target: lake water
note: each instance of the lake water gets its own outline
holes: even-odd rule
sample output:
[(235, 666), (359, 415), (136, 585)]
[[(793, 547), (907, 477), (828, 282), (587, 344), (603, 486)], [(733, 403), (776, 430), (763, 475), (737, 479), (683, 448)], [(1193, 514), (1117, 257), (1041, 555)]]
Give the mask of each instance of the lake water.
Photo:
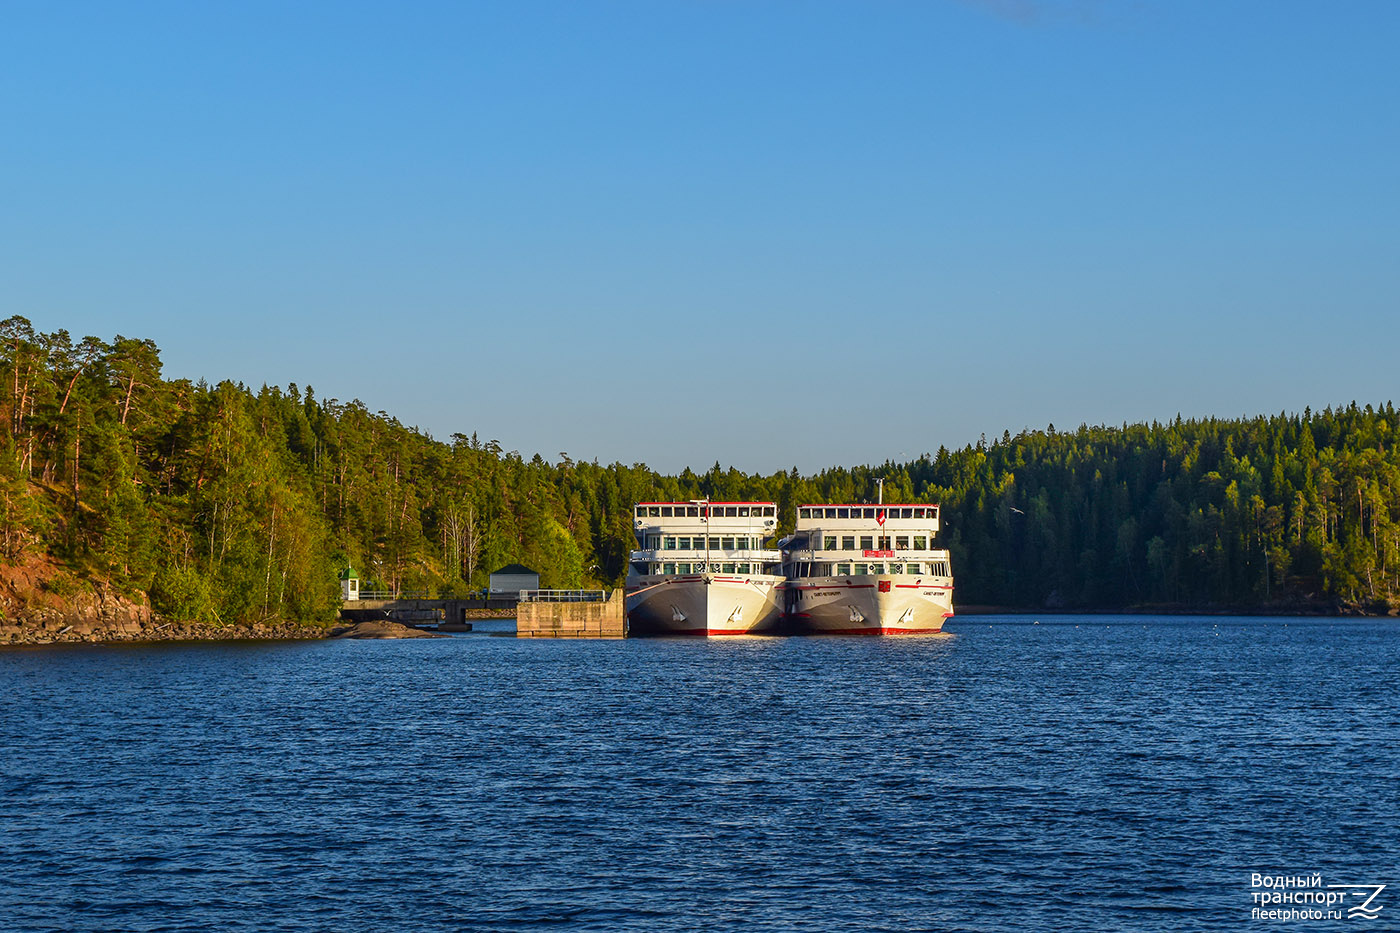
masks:
[[(53, 647), (0, 651), (0, 927), (10, 931), (381, 930), (981, 930), (1400, 929), (1400, 624), (1386, 620), (1090, 617), (958, 617), (941, 637), (585, 641), (518, 640), (482, 632), (440, 640)], [(1382, 885), (1379, 920), (1309, 919), (1290, 924), (1251, 918), (1254, 875), (1319, 875), (1322, 885)]]

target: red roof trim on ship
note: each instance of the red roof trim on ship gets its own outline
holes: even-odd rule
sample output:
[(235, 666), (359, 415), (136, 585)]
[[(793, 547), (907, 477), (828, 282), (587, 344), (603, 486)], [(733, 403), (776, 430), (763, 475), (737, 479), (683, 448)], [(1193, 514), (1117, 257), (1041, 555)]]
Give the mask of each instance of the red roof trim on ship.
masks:
[(867, 503), (855, 504), (851, 503), (843, 504), (811, 503), (799, 505), (798, 508), (889, 508), (939, 507), (939, 503), (892, 503), (878, 504)]
[[(637, 502), (634, 507), (647, 506), (702, 506), (707, 503), (687, 500), (686, 501), (654, 502)], [(707, 504), (713, 506), (731, 506), (777, 505), (773, 501), (712, 501)]]

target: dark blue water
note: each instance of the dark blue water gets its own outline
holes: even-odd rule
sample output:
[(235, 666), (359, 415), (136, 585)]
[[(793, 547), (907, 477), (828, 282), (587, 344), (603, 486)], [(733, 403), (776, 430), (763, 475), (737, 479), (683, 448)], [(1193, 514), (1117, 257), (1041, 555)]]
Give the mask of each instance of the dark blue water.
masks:
[(0, 928), (8, 930), (507, 930), (536, 927), (590, 930), (1017, 930), (1350, 929), (1363, 920), (1282, 924), (1251, 920), (1251, 873), (1319, 872), (1326, 882), (1389, 884), (1375, 929), (1400, 928), (1400, 624), (1385, 621), (1064, 617), (1043, 620), (961, 617), (941, 637), (546, 641), (473, 634), (447, 640), (52, 648), (0, 651)]

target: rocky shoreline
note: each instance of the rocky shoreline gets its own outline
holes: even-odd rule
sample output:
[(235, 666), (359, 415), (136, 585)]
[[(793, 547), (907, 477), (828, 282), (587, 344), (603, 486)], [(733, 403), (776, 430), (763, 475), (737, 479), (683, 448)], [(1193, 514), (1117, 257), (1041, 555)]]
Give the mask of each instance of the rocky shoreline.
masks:
[(120, 619), (31, 619), (17, 624), (0, 622), (0, 646), (186, 641), (300, 640), (327, 638), (332, 629), (324, 624), (278, 621), (223, 625), (208, 623), (168, 621), (148, 616), (143, 619), (124, 618)]

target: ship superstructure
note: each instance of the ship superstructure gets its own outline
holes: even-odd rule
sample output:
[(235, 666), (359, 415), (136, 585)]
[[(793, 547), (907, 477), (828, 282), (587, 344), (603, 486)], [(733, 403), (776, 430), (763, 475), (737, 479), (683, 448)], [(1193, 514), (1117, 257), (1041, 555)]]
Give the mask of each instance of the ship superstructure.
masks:
[(686, 502), (643, 502), (634, 507), (634, 526), (638, 547), (631, 552), (626, 588), (626, 603), (630, 632), (642, 634), (735, 635), (773, 631), (782, 615), (781, 551), (764, 546), (777, 527), (776, 506), (773, 502), (713, 502), (697, 500)]
[(799, 505), (795, 533), (779, 543), (784, 553), (786, 614), (800, 627), (815, 633), (887, 634), (939, 632), (952, 611), (953, 580), (948, 551), (933, 546), (939, 526), (939, 507), (934, 504), (881, 504)]

